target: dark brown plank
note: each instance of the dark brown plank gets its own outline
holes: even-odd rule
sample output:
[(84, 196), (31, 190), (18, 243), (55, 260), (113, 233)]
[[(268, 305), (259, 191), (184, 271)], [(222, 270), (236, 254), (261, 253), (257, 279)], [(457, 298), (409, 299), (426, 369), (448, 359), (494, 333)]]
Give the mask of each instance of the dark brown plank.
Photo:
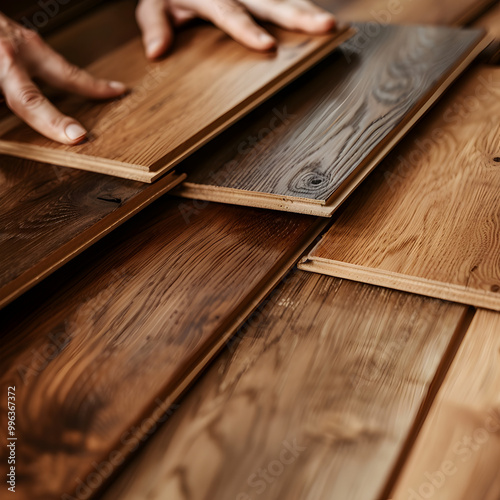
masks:
[(343, 45), (336, 57), (329, 59), (302, 79), (185, 162), (182, 167), (188, 174), (188, 178), (176, 192), (182, 196), (325, 216), (330, 216), (340, 204), (464, 69), (485, 45), (482, 32), (475, 30), (467, 31), (442, 27), (416, 27), (382, 26), (358, 25), (359, 33)]
[[(151, 415), (158, 419), (156, 397), (170, 404), (202, 368), (251, 310), (295, 261), (318, 232), (318, 221), (314, 218), (239, 208), (228, 209), (222, 205), (195, 203), (164, 197), (36, 288), (0, 312), (2, 347), (0, 354), (1, 386), (17, 385), (17, 430), (19, 439), (17, 499), (58, 498), (64, 493), (73, 494), (93, 469), (93, 463), (108, 459), (114, 449), (127, 456), (134, 449), (136, 436), (123, 437), (132, 427)], [(5, 399), (0, 402), (0, 419), (6, 416)], [(4, 474), (6, 462), (2, 448), (0, 465)]]
[[(166, 498), (181, 500), (248, 500), (256, 498), (298, 500), (377, 500), (414, 424), (442, 362), (455, 347), (462, 334), (459, 330), (465, 317), (466, 307), (317, 275), (308, 275), (299, 271), (289, 276), (286, 283), (272, 293), (265, 306), (240, 333), (240, 342), (224, 353), (180, 403), (176, 412), (114, 484), (102, 500), (160, 500)], [(286, 450), (288, 446), (299, 450), (295, 456)]]

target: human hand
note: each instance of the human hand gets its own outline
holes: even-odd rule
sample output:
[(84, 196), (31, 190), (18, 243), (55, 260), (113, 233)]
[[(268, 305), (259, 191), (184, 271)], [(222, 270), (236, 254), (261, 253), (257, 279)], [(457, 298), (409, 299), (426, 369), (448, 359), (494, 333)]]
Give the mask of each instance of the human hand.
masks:
[(7, 106), (18, 116), (36, 130), (48, 138), (66, 144), (77, 144), (85, 138), (86, 130), (74, 119), (63, 114), (52, 105), (31, 78), (36, 78), (56, 88), (94, 99), (103, 99), (117, 97), (126, 91), (125, 84), (96, 79), (85, 71), (71, 64), (46, 44), (37, 33), (22, 26), (0, 13), (0, 88), (4, 95)]
[(236, 40), (251, 49), (265, 52), (276, 47), (276, 40), (254, 21), (253, 17), (263, 21), (270, 21), (284, 28), (314, 34), (319, 34), (327, 32), (334, 28), (336, 23), (334, 16), (307, 0), (140, 0), (136, 13), (137, 20), (142, 32), (147, 57), (153, 59), (163, 55), (173, 42), (173, 26), (181, 24), (191, 19), (198, 17), (212, 22)]

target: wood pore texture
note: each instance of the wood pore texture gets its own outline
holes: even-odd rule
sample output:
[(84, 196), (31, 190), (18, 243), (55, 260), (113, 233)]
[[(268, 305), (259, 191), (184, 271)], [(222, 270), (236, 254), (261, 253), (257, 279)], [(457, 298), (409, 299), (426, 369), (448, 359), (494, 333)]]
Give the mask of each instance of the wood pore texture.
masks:
[(493, 67), (478, 67), (463, 79), (417, 130), (402, 143), (359, 190), (313, 251), (300, 264), (301, 268), (393, 288), (500, 311), (500, 121), (500, 69)]
[(324, 216), (330, 216), (418, 119), (465, 68), (485, 45), (481, 31), (466, 31), (443, 27), (419, 27), (381, 26), (357, 25), (358, 33), (341, 47), (338, 54), (328, 59), (278, 96), (184, 162), (181, 167), (189, 177), (176, 191), (180, 196)]
[[(305, 216), (282, 214), (236, 207), (231, 210), (222, 205), (194, 203), (163, 197), (42, 283), (0, 312), (2, 348), (0, 352), (1, 387), (16, 385), (16, 432), (19, 437), (16, 497), (25, 500), (59, 498), (64, 494), (77, 494), (80, 485), (94, 469), (93, 463), (108, 460), (113, 451), (128, 456), (144, 436), (134, 426), (141, 426), (145, 419), (155, 422), (170, 405), (223, 345), (228, 337), (298, 258), (323, 226), (322, 221)], [(0, 424), (6, 426), (6, 398), (0, 404)], [(0, 465), (2, 474), (6, 473), (6, 448), (2, 446)]]
[(479, 309), (433, 405), (391, 498), (397, 500), (432, 498), (436, 500), (497, 500), (500, 496), (500, 478), (499, 474), (500, 452), (500, 399), (499, 395), (500, 377), (500, 314)]
[[(131, 89), (130, 93), (119, 100), (94, 102), (75, 97), (67, 97), (57, 104), (63, 111), (79, 120), (89, 131), (90, 139), (81, 145), (73, 146), (62, 145), (45, 138), (23, 123), (10, 130), (10, 122), (0, 139), (0, 152), (6, 154), (148, 182), (157, 179), (181, 160), (324, 57), (353, 33), (346, 27), (331, 35), (312, 36), (271, 28), (279, 43), (279, 49), (273, 54), (261, 54), (250, 51), (231, 39), (220, 30), (210, 25), (199, 25), (178, 33), (173, 50), (164, 60), (153, 63), (146, 61), (142, 40), (138, 36), (87, 67), (95, 76), (125, 82)], [(81, 43), (85, 43), (86, 36), (82, 36)]]
[[(377, 500), (411, 430), (447, 350), (456, 343), (456, 335), (464, 318), (466, 307), (417, 296), (296, 271), (265, 302), (259, 312), (239, 334), (231, 348), (221, 356), (179, 405), (177, 411), (115, 483), (102, 500), (161, 500), (167, 498), (179, 500), (248, 500), (253, 498), (299, 500)], [(301, 449), (295, 456), (283, 450), (294, 443)]]

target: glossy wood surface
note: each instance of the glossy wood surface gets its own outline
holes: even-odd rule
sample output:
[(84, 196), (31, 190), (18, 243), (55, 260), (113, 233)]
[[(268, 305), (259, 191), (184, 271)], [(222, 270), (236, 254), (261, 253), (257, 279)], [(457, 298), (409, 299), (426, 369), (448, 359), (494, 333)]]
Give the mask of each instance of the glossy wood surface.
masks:
[(500, 310), (500, 220), (499, 216), (500, 194), (500, 71), (497, 67), (478, 67), (461, 81), (420, 127), (402, 143), (360, 189), (301, 267), (305, 269), (482, 307)]
[(337, 55), (329, 59), (281, 94), (182, 164), (181, 168), (188, 173), (188, 178), (176, 192), (182, 196), (282, 210), (329, 216), (374, 168), (416, 121), (467, 66), (484, 44), (481, 32), (429, 27), (377, 26), (374, 32), (372, 25), (357, 25), (358, 33), (353, 39), (344, 44)]
[(466, 307), (298, 271), (288, 276), (287, 282), (272, 294), (262, 309), (239, 334), (232, 347), (219, 358), (177, 408), (176, 412), (115, 483), (103, 500), (157, 500), (168, 498), (183, 500), (314, 499), (377, 500), (415, 422), (448, 349), (453, 347), (466, 311)]
[[(152, 417), (154, 423), (172, 403), (214, 355), (238, 325), (297, 259), (316, 235), (319, 223), (313, 218), (238, 208), (227, 210), (226, 206), (162, 198), (34, 289), (0, 312), (2, 347), (0, 354), (0, 386), (16, 385), (16, 429), (23, 446), (18, 446), (17, 495), (18, 499), (60, 498), (63, 493), (75, 494), (95, 469), (93, 465), (120, 453), (122, 458), (134, 451), (143, 434), (134, 428)], [(1, 419), (6, 415), (6, 398), (0, 402)], [(3, 475), (7, 462), (3, 458), (4, 447), (0, 462)]]

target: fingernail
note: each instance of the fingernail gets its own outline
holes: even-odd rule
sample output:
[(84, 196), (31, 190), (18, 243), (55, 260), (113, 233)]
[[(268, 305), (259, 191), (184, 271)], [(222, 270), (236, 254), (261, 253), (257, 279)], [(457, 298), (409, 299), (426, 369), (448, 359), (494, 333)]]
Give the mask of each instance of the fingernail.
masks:
[(330, 22), (335, 22), (336, 19), (334, 15), (326, 12), (322, 13), (319, 13), (315, 15), (315, 19), (319, 22), (325, 22), (323, 23)]
[(160, 49), (162, 45), (162, 41), (158, 39), (153, 39), (147, 43), (147, 53), (149, 56), (153, 56), (157, 55), (157, 54)]
[(109, 81), (108, 84), (108, 86), (117, 91), (121, 92), (125, 92), (127, 89), (126, 85), (124, 83), (116, 81)]
[(74, 123), (72, 123), (66, 127), (65, 132), (68, 138), (72, 141), (76, 140), (85, 136), (87, 132), (81, 125)]
[(262, 43), (269, 44), (273, 44), (275, 43), (275, 39), (271, 36), (266, 33), (260, 33), (259, 36), (259, 38)]

